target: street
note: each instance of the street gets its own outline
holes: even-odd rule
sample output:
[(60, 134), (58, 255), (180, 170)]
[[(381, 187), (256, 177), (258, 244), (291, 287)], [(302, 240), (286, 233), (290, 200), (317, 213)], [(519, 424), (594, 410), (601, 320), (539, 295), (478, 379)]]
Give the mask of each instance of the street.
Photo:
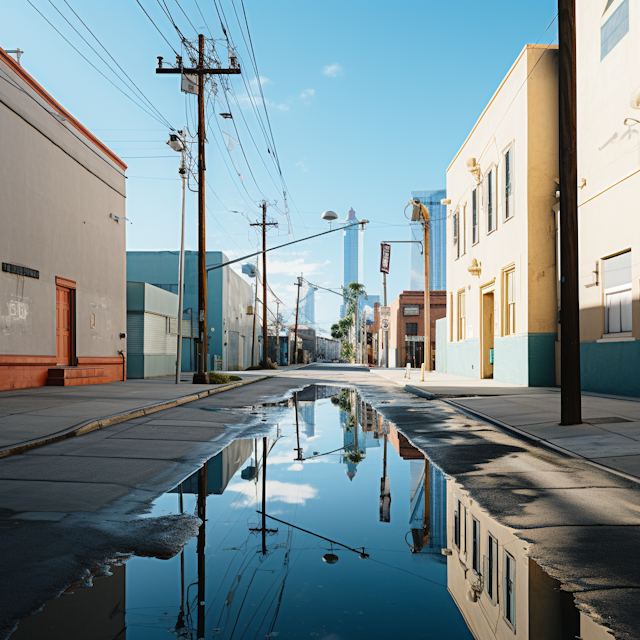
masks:
[(203, 464), (235, 439), (256, 437), (273, 431), (273, 417), (259, 404), (284, 400), (309, 384), (355, 387), (360, 395), (467, 494), (484, 511), (526, 544), (530, 556), (566, 590), (572, 592), (578, 605), (611, 627), (617, 638), (639, 637), (635, 617), (635, 595), (639, 586), (640, 568), (635, 551), (640, 535), (640, 494), (636, 483), (583, 462), (534, 445), (478, 420), (469, 418), (442, 402), (419, 398), (365, 368), (336, 365), (312, 365), (213, 396), (0, 460), (0, 498), (2, 537), (6, 556), (12, 560), (2, 566), (2, 598), (2, 634), (6, 638), (15, 623), (118, 554), (159, 557), (173, 557), (199, 530), (196, 516), (141, 518), (152, 502), (194, 473)]

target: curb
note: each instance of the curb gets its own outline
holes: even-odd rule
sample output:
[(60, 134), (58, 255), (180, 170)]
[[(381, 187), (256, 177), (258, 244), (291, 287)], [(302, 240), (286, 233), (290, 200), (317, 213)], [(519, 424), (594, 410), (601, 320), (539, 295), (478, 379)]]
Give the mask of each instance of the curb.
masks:
[(436, 395), (427, 391), (414, 387), (410, 385), (405, 385), (404, 390), (413, 394), (417, 396), (422, 397), (428, 400), (432, 400), (436, 399)]
[(154, 413), (166, 409), (171, 408), (226, 391), (267, 379), (272, 376), (262, 376), (256, 378), (225, 385), (194, 394), (132, 410), (125, 412), (83, 422), (40, 439), (26, 441), (4, 448), (0, 448), (0, 458), (6, 457), (67, 439), (78, 436), (122, 422)]

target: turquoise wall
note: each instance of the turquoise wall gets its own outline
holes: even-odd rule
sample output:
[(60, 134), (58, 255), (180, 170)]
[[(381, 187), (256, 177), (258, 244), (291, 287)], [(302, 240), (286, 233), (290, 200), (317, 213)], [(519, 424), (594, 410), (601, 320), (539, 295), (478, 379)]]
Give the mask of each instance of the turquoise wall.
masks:
[(436, 371), (446, 373), (447, 371), (447, 351), (448, 347), (447, 340), (447, 317), (436, 320), (435, 324), (436, 328), (436, 366)]
[(494, 337), (494, 363), (493, 378), (497, 381), (524, 385), (528, 385), (529, 378), (528, 355), (528, 334), (524, 334), (505, 337)]
[[(179, 251), (127, 251), (127, 281), (132, 282), (146, 282), (177, 294), (179, 274)], [(213, 355), (222, 356), (223, 327), (222, 322), (222, 268), (209, 272), (207, 294), (208, 292), (208, 329), (207, 334), (209, 341), (208, 353), (210, 361), (208, 369), (212, 369)], [(193, 310), (193, 318), (197, 323), (198, 307), (198, 251), (185, 251), (184, 297), (183, 308)], [(196, 362), (193, 350), (194, 340), (183, 339), (182, 371), (191, 371)], [(212, 266), (228, 260), (222, 252), (206, 252), (206, 266)], [(183, 315), (188, 322), (192, 313), (188, 312)]]
[(467, 339), (469, 340), (448, 343), (447, 356), (447, 373), (458, 375), (478, 378), (480, 374), (480, 366), (479, 339)]
[(583, 391), (587, 391), (617, 395), (640, 396), (640, 340), (631, 342), (620, 342), (604, 343), (588, 342), (580, 344), (581, 366), (581, 383)]
[(540, 333), (538, 334), (528, 334), (528, 341), (529, 386), (556, 386), (555, 359), (555, 346), (557, 339), (557, 333)]

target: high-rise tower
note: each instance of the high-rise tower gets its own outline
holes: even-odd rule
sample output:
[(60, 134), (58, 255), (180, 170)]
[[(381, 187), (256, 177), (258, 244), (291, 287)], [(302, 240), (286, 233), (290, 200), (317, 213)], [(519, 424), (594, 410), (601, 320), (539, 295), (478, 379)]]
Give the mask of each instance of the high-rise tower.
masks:
[[(343, 284), (346, 288), (351, 282), (356, 282), (361, 283), (361, 279), (363, 272), (363, 255), (362, 228), (358, 226), (352, 226), (343, 231), (344, 237), (344, 271)], [(353, 225), (358, 222), (355, 211), (351, 207), (344, 222), (345, 225)], [(340, 316), (344, 317), (346, 313), (346, 305), (342, 304)]]

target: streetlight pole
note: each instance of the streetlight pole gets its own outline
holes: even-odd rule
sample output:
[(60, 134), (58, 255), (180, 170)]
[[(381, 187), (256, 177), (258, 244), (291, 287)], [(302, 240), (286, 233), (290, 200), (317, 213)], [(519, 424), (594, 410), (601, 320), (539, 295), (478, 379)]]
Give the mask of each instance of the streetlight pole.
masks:
[(181, 165), (179, 171), (182, 181), (182, 211), (181, 234), (181, 244), (179, 260), (178, 310), (178, 329), (177, 346), (176, 375), (175, 380), (176, 384), (180, 383), (181, 372), (182, 342), (183, 301), (184, 278), (184, 251), (185, 229), (185, 207), (186, 165), (185, 161), (186, 147), (186, 137), (183, 131), (178, 131), (177, 134), (170, 134), (170, 138), (167, 143), (173, 150), (181, 152)]

